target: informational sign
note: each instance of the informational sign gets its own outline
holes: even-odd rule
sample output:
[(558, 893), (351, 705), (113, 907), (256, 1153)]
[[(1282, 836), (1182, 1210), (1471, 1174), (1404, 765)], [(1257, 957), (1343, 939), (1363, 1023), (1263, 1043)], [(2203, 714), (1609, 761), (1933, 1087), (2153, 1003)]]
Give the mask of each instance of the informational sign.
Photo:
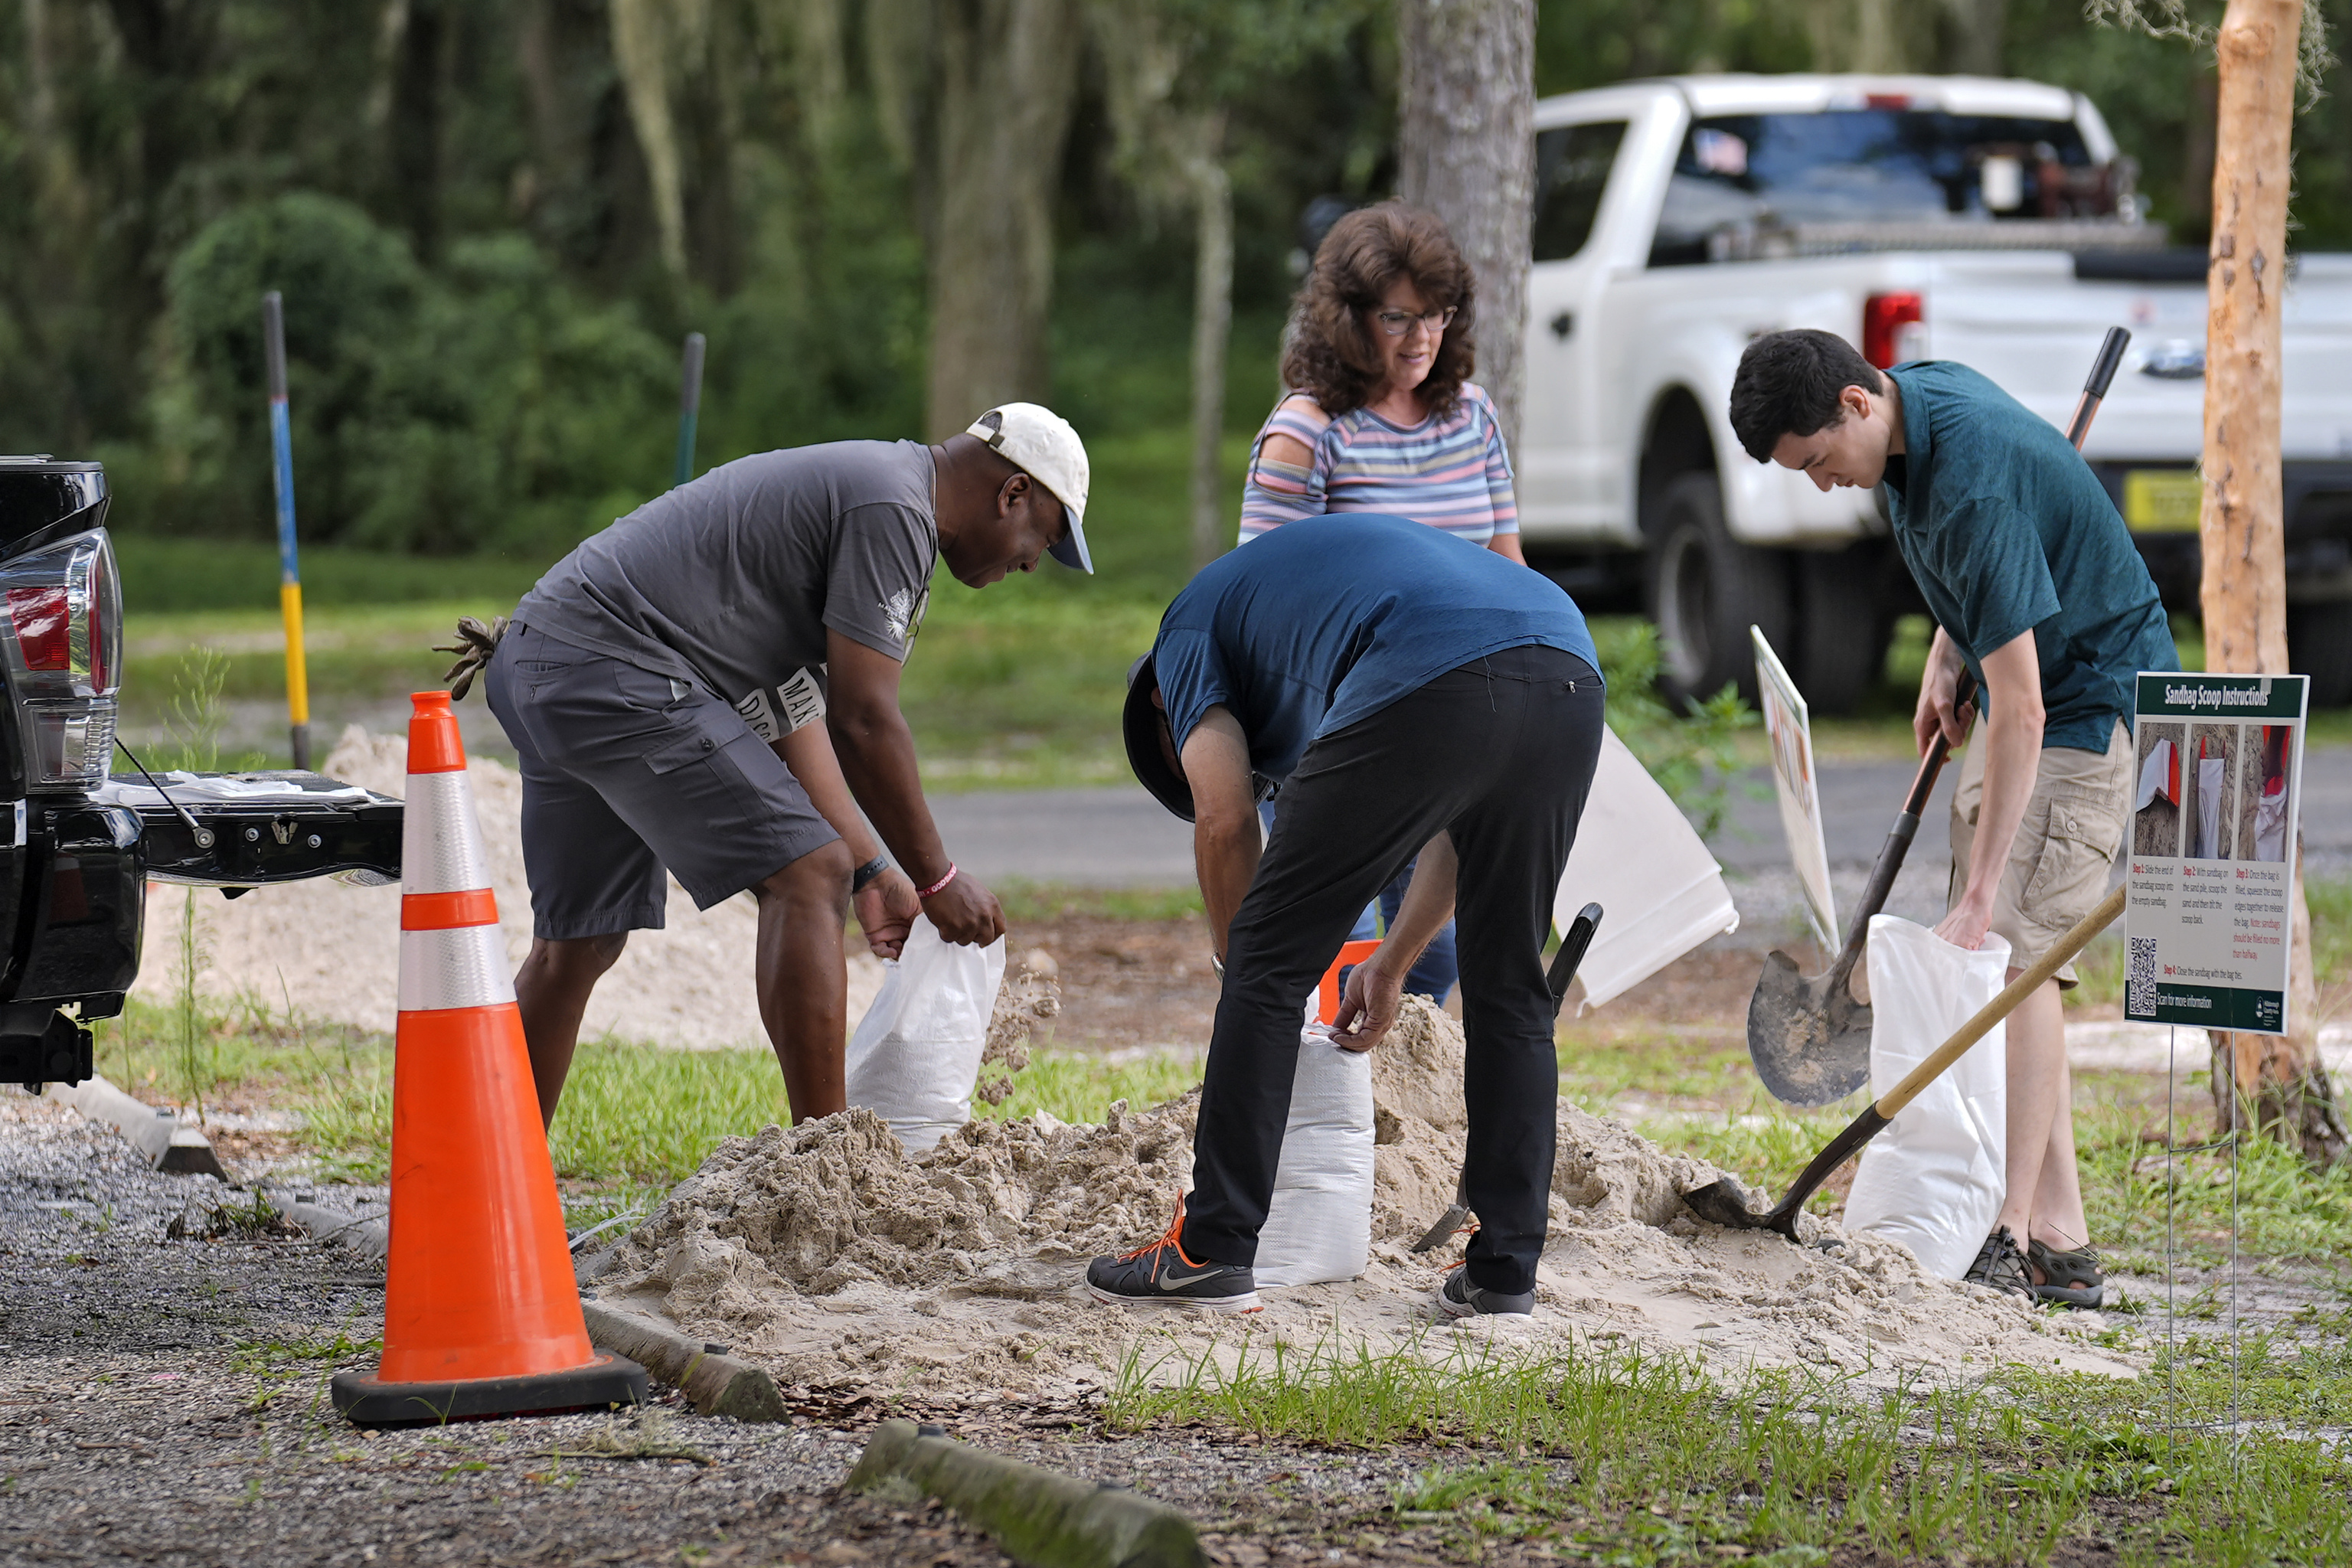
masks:
[(2127, 859), (2126, 1016), (2128, 1019), (2253, 1033), (2284, 1034), (2292, 954), (2292, 906), (2307, 684), (2305, 677), (2143, 673), (2137, 677), (2135, 731), (2135, 781)]
[(1759, 706), (1771, 751), (1772, 767), (1784, 829), (1803, 897), (1808, 924), (1824, 952), (1834, 952), (1843, 944), (1835, 915), (1806, 702), (1760, 630), (1751, 626), (1759, 678)]

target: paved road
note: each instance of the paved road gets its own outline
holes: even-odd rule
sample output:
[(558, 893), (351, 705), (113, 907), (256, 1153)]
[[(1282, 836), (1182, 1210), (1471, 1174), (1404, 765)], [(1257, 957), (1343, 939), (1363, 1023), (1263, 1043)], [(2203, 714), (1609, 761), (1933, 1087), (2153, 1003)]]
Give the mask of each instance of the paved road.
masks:
[[(982, 880), (1013, 879), (1105, 887), (1180, 886), (1192, 879), (1190, 830), (1137, 786), (1112, 788), (934, 795), (931, 805), (951, 854)], [(1831, 861), (1841, 868), (1865, 869), (1874, 858), (1915, 771), (1908, 763), (1825, 764), (1821, 773)], [(2306, 855), (2338, 866), (2352, 860), (2352, 747), (2331, 747), (2308, 756), (2304, 772), (2303, 828)], [(1789, 861), (1768, 772), (1759, 769), (1747, 775), (1735, 794), (1731, 820), (1713, 844), (1717, 858), (1732, 872), (1768, 875), (1787, 869)], [(1921, 858), (1939, 858), (1956, 766), (1948, 769), (1926, 816), (1919, 846)]]

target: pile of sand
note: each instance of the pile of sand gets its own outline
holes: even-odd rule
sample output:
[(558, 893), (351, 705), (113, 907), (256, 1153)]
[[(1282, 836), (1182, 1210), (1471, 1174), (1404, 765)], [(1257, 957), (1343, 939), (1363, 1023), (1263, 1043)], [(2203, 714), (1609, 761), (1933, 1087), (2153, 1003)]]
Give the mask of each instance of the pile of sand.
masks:
[[(390, 1032), (396, 1016), (399, 889), (362, 889), (323, 879), (260, 889), (229, 902), (209, 889), (195, 889), (201, 956), (196, 983), (202, 994), (370, 1029)], [(633, 933), (624, 957), (595, 988), (582, 1032), (677, 1047), (766, 1046), (751, 980), (758, 910), (748, 892), (703, 912), (674, 880), (669, 884), (667, 930)], [(477, 757), (468, 765), (510, 961), (518, 966), (529, 952), (532, 920), (520, 841), (521, 780), (514, 769)], [(150, 1000), (166, 1001), (178, 984), (185, 889), (150, 884), (144, 959), (135, 993)], [(406, 740), (351, 726), (320, 770), (328, 775), (396, 797), (404, 795)], [(877, 960), (859, 950), (849, 958), (848, 1026), (853, 1030), (879, 989), (884, 972)]]
[(1901, 1246), (1808, 1221), (1808, 1245), (1698, 1225), (1676, 1194), (1715, 1173), (1689, 1158), (1664, 1153), (1616, 1121), (1560, 1109), (1549, 1245), (1540, 1268), (1535, 1320), (1483, 1320), (1431, 1333), (1430, 1292), (1459, 1249), (1416, 1258), (1405, 1250), (1450, 1200), (1462, 1152), (1459, 1026), (1433, 1008), (1414, 1007), (1375, 1057), (1378, 1145), (1372, 1259), (1357, 1281), (1262, 1292), (1266, 1311), (1240, 1321), (1094, 1304), (1081, 1287), (1085, 1259), (1156, 1237), (1188, 1180), (1194, 1096), (1139, 1114), (1116, 1106), (1100, 1125), (974, 1122), (914, 1160), (866, 1110), (727, 1142), (597, 1267), (599, 1293), (764, 1360), (788, 1384), (917, 1386), (928, 1397), (1066, 1394), (1108, 1381), (1146, 1333), (1194, 1354), (1267, 1334), (1301, 1346), (1418, 1346), (1440, 1354), (1462, 1334), (1506, 1336), (1532, 1347), (1609, 1338), (1738, 1363), (1819, 1364), (1862, 1375), (1961, 1374), (2012, 1361), (2128, 1374), (2134, 1366), (2006, 1297), (1929, 1277)]

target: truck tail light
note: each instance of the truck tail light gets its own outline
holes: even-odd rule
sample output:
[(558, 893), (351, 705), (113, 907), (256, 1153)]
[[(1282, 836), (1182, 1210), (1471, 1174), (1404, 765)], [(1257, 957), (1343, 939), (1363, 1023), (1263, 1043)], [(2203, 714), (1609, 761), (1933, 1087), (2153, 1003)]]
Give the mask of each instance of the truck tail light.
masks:
[(7, 612), (0, 620), (0, 658), (24, 751), (29, 789), (92, 788), (107, 777), (116, 721), (120, 665), (120, 588), (110, 541), (99, 529), (33, 553), (0, 562), (0, 593)]
[(68, 596), (64, 587), (11, 588), (6, 595), (8, 616), (27, 670), (45, 672), (69, 671), (71, 668)]
[(1864, 300), (1863, 317), (1863, 356), (1873, 365), (1882, 369), (1921, 356), (1925, 347), (1924, 300), (1916, 291), (1871, 294)]

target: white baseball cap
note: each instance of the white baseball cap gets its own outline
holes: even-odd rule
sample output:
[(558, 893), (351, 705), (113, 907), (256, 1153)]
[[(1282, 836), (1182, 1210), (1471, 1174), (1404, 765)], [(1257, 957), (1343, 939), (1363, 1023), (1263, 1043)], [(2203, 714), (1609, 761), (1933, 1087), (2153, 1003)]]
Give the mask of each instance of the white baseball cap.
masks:
[(1082, 441), (1069, 423), (1042, 405), (1023, 402), (1003, 404), (982, 414), (967, 430), (1031, 476), (1066, 506), (1069, 525), (1067, 536), (1049, 548), (1049, 553), (1064, 565), (1091, 574), (1093, 570), (1082, 526), (1090, 481), (1090, 465)]

